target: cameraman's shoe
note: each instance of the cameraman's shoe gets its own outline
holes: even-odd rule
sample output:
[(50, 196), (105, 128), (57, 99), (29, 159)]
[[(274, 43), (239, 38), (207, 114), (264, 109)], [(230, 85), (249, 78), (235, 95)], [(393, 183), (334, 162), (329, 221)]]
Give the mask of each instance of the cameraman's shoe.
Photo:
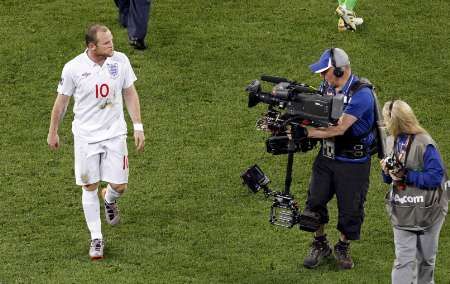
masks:
[(338, 241), (338, 242), (334, 247), (334, 254), (337, 261), (337, 264), (340, 269), (351, 269), (355, 266), (354, 265), (353, 261), (350, 255), (350, 243), (342, 242), (343, 241)]
[[(338, 6), (336, 9), (336, 13), (344, 22), (347, 27), (348, 30), (356, 31), (356, 25), (361, 24), (362, 24), (362, 18), (358, 18), (356, 17), (354, 12), (345, 8), (341, 6)], [(357, 19), (359, 20), (354, 20)]]
[(327, 257), (331, 255), (332, 251), (330, 246), (325, 236), (324, 236), (317, 238), (315, 237), (311, 245), (310, 251), (308, 256), (306, 257), (305, 258), (303, 263), (304, 267), (309, 268), (314, 268), (320, 265), (325, 257)]

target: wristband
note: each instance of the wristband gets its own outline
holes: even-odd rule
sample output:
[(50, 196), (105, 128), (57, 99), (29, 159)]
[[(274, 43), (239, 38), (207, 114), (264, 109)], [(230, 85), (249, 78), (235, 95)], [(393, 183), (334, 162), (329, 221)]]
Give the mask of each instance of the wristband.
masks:
[(141, 123), (134, 123), (133, 125), (134, 131), (142, 131), (142, 132), (144, 131), (143, 126), (143, 124)]

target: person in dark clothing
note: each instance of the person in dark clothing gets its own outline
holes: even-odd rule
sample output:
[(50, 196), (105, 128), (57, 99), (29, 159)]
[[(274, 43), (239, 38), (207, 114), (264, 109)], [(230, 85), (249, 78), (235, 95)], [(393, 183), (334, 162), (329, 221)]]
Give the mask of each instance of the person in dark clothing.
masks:
[(359, 83), (360, 79), (352, 73), (348, 56), (341, 48), (332, 48), (324, 51), (319, 61), (309, 66), (312, 72), (321, 75), (324, 80), (321, 87), (325, 95), (336, 96), (344, 96), (344, 109), (337, 125), (324, 128), (308, 128), (308, 137), (322, 139), (322, 146), (313, 164), (312, 173), (305, 210), (317, 215), (319, 227), (315, 232), (309, 255), (304, 260), (304, 266), (308, 268), (314, 268), (321, 264), (322, 260), (333, 253), (325, 234), (325, 225), (329, 220), (327, 205), (335, 194), (338, 207), (338, 219), (337, 228), (340, 233), (339, 239), (334, 248), (334, 253), (339, 269), (350, 269), (355, 266), (350, 255), (350, 240), (359, 240), (361, 227), (364, 219), (364, 204), (369, 186), (369, 179), (371, 160), (369, 149), (376, 136), (374, 128), (375, 118), (375, 100), (370, 87), (355, 88)]
[(119, 22), (122, 26), (127, 28), (128, 32), (129, 42), (135, 49), (141, 50), (145, 50), (147, 46), (145, 42), (145, 38), (147, 34), (149, 17), (150, 17), (151, 5), (151, 0), (114, 0), (115, 3), (119, 10)]

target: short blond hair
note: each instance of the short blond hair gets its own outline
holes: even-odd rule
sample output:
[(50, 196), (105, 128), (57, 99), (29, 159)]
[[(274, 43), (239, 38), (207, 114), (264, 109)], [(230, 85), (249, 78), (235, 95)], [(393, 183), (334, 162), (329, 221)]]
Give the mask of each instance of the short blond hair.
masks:
[(92, 24), (87, 28), (85, 36), (85, 42), (87, 47), (89, 43), (92, 43), (97, 44), (97, 34), (99, 31), (104, 32), (110, 31), (109, 30), (109, 28), (104, 25), (100, 24)]
[(427, 131), (421, 126), (414, 113), (411, 107), (405, 102), (401, 100), (395, 100), (386, 102), (384, 106), (382, 111), (384, 120), (387, 128), (392, 136), (396, 137), (401, 134), (414, 134), (427, 133)]

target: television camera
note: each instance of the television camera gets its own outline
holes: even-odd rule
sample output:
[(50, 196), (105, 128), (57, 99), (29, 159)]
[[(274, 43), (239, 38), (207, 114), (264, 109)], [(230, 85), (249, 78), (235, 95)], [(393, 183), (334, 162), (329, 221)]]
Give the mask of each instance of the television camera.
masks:
[[(253, 80), (245, 89), (248, 94), (248, 107), (252, 108), (261, 102), (268, 105), (268, 110), (256, 123), (257, 129), (269, 132), (271, 136), (266, 140), (266, 151), (274, 155), (287, 154), (288, 158), (284, 191), (273, 191), (268, 186), (270, 180), (256, 164), (246, 170), (241, 176), (243, 182), (254, 194), (263, 189), (264, 196), (273, 198), (270, 214), (269, 222), (274, 225), (291, 228), (298, 223), (301, 230), (313, 232), (319, 228), (319, 217), (317, 213), (305, 210), (301, 214), (298, 205), (290, 191), (292, 176), (293, 156), (295, 152), (307, 152), (316, 146), (317, 140), (308, 138), (306, 125), (314, 127), (325, 127), (336, 124), (343, 112), (344, 102), (342, 95), (332, 96), (325, 95), (320, 91), (306, 84), (296, 82), (285, 78), (263, 75), (260, 80)], [(275, 85), (271, 92), (263, 91), (261, 80)]]
[[(260, 80), (253, 80), (245, 89), (248, 94), (248, 107), (251, 108), (255, 106), (260, 102), (268, 104), (268, 110), (256, 123), (257, 129), (269, 132), (273, 135), (266, 140), (266, 151), (275, 155), (282, 154), (286, 154), (290, 151), (298, 152), (299, 151), (305, 152), (311, 150), (317, 142), (317, 140), (305, 139), (307, 136), (307, 132), (304, 126), (309, 125), (315, 127), (326, 127), (330, 125), (336, 124), (343, 112), (344, 98), (342, 95), (332, 96), (325, 95), (320, 91), (306, 84), (279, 77), (263, 75)], [(263, 91), (261, 81), (263, 81), (275, 84), (271, 92)], [(288, 149), (290, 139), (294, 141), (290, 147), (293, 149)]]
[[(343, 112), (344, 100), (344, 96), (340, 95), (332, 96), (324, 95), (322, 91), (303, 83), (298, 83), (285, 78), (272, 76), (262, 75), (261, 80), (253, 80), (245, 89), (248, 94), (248, 107), (250, 108), (255, 106), (261, 102), (269, 105), (269, 110), (273, 110), (273, 107), (277, 107), (280, 109), (285, 109), (285, 116), (291, 120), (298, 119), (309, 125), (318, 127), (320, 126), (325, 127), (331, 124), (336, 124)], [(271, 92), (263, 92), (261, 81), (263, 81), (275, 84)]]

